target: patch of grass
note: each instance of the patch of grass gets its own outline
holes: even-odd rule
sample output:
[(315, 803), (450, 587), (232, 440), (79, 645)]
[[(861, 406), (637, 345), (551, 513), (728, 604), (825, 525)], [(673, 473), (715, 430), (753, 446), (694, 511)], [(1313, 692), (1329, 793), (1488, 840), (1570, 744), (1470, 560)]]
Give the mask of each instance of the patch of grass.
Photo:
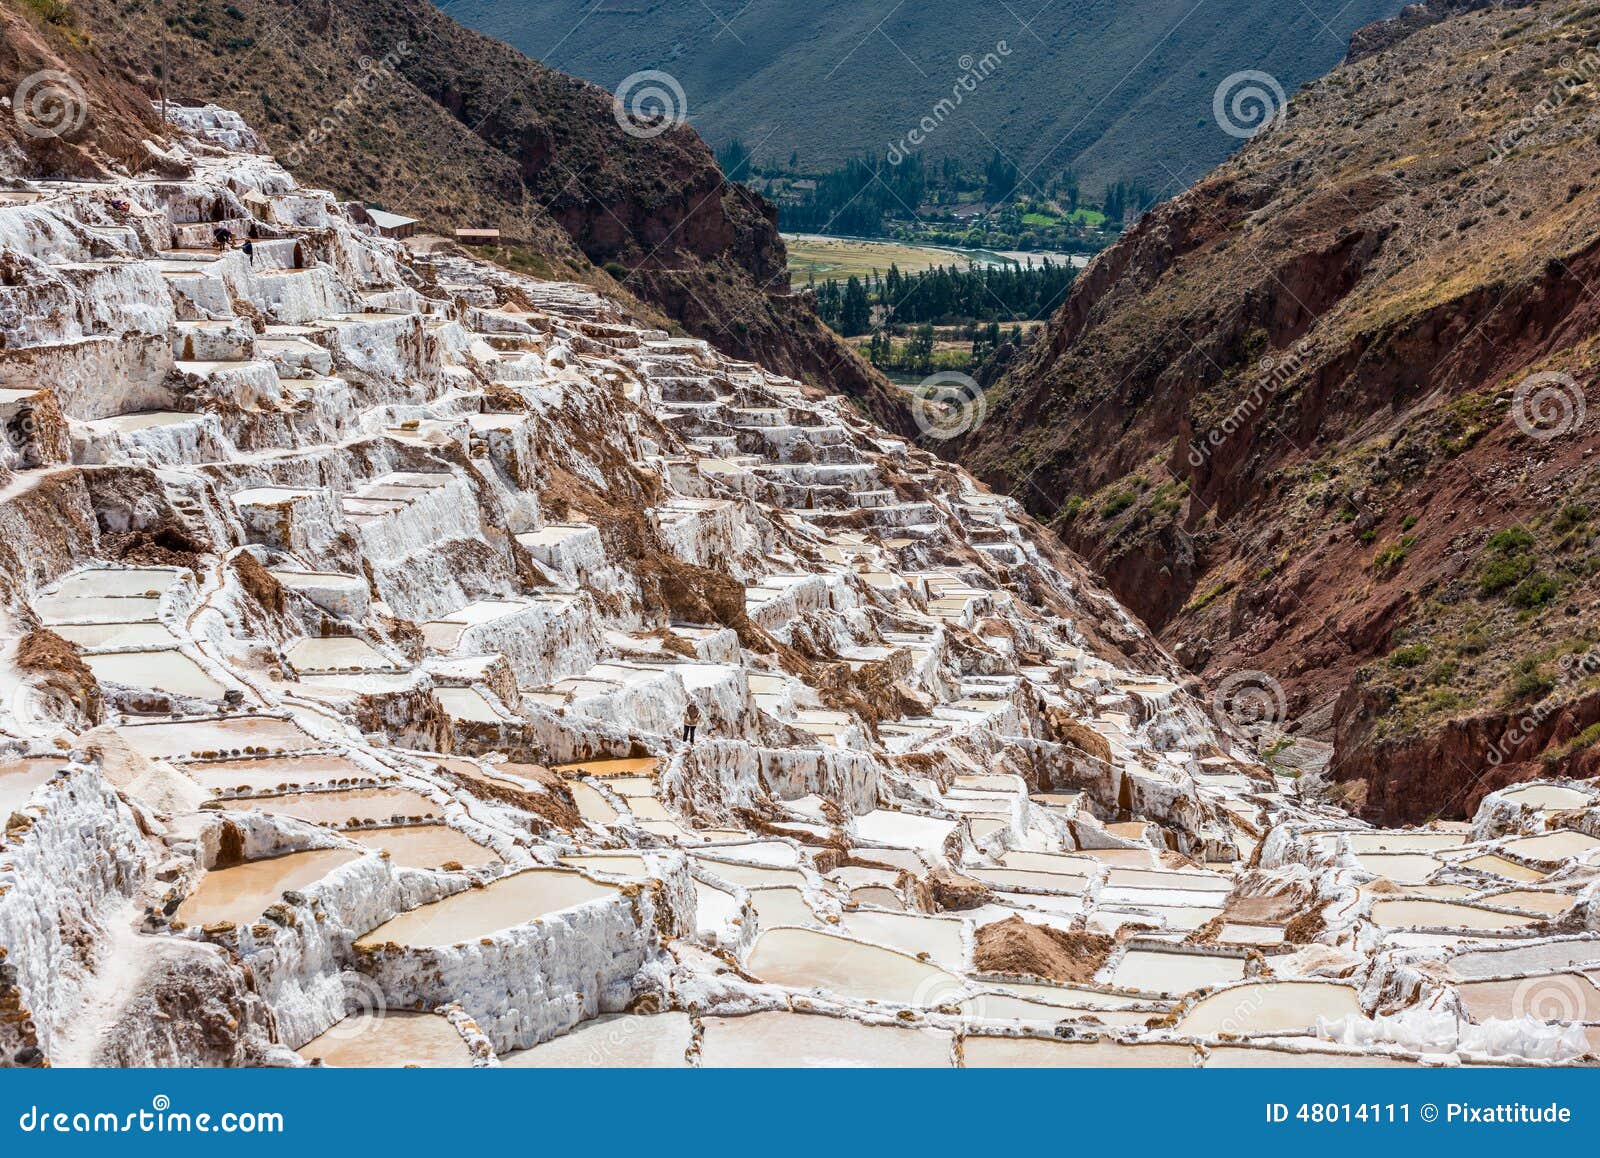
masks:
[(1235, 584), (1232, 580), (1227, 580), (1213, 586), (1190, 601), (1186, 610), (1196, 613), (1203, 610), (1233, 588)]
[(1540, 700), (1556, 688), (1557, 682), (1555, 675), (1537, 656), (1524, 659), (1514, 669), (1511, 681), (1506, 690), (1506, 700), (1508, 704), (1516, 704)]
[(1513, 591), (1510, 598), (1514, 605), (1525, 610), (1533, 610), (1545, 605), (1555, 598), (1561, 588), (1555, 579), (1536, 571), (1521, 581)]
[(1600, 723), (1594, 723), (1551, 752), (1546, 753), (1544, 759), (1549, 763), (1555, 763), (1565, 759), (1600, 742)]
[(1391, 571), (1398, 568), (1405, 560), (1411, 547), (1415, 541), (1415, 536), (1406, 535), (1398, 542), (1388, 544), (1377, 553), (1372, 562), (1372, 569), (1382, 572)]
[(1575, 503), (1564, 506), (1557, 515), (1552, 525), (1555, 532), (1561, 534), (1586, 526), (1592, 516), (1592, 511), (1587, 505)]
[(1487, 556), (1480, 566), (1478, 581), (1478, 593), (1484, 597), (1495, 595), (1514, 586), (1529, 576), (1535, 567), (1535, 559), (1524, 551), (1534, 543), (1533, 535), (1521, 527), (1512, 527), (1491, 535), (1486, 544)]
[(1137, 502), (1137, 494), (1129, 490), (1122, 490), (1110, 495), (1100, 508), (1101, 518), (1108, 521), (1123, 513)]
[(1393, 650), (1388, 657), (1389, 665), (1400, 668), (1415, 668), (1426, 662), (1432, 652), (1429, 646), (1423, 643), (1415, 643), (1401, 646)]

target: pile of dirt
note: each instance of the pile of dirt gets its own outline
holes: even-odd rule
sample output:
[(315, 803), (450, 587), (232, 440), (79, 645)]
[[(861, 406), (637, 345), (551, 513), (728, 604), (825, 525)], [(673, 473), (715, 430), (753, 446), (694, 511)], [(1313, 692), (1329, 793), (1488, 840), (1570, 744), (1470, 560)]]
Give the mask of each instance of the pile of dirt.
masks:
[(1057, 982), (1078, 984), (1089, 982), (1104, 964), (1117, 944), (1112, 936), (1076, 931), (1070, 932), (1029, 923), (1019, 916), (979, 927), (977, 931), (974, 962), (979, 971), (1006, 974), (1026, 974)]
[(27, 710), (54, 718), (68, 709), (77, 716), (79, 724), (98, 725), (103, 717), (104, 707), (97, 681), (72, 644), (50, 630), (41, 627), (28, 633), (18, 642), (15, 663), (35, 693), (36, 705)]
[(974, 909), (989, 902), (992, 898), (990, 890), (981, 882), (960, 874), (949, 868), (940, 867), (916, 881), (915, 892), (918, 905), (923, 911), (933, 913)]
[(543, 792), (520, 788), (510, 781), (482, 774), (464, 764), (440, 765), (440, 770), (474, 796), (508, 805), (536, 815), (554, 827), (569, 831), (581, 828), (583, 823), (570, 789), (560, 776), (543, 765), (508, 763), (497, 766), (506, 775), (533, 782), (543, 788)]
[(200, 568), (199, 556), (206, 552), (206, 547), (180, 528), (169, 526), (152, 531), (148, 530), (106, 533), (101, 536), (102, 553), (110, 559), (136, 566), (178, 566), (197, 572)]
[(274, 616), (282, 615), (287, 601), (285, 587), (249, 553), (242, 553), (234, 557), (230, 564), (242, 588), (260, 606)]

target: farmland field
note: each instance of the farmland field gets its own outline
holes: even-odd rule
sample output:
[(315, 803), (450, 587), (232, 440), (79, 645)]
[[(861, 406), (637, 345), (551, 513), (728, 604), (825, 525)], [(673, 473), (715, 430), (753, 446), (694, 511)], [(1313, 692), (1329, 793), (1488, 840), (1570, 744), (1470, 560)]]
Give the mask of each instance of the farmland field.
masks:
[[(788, 266), (796, 287), (804, 286), (809, 277), (819, 281), (886, 272), (892, 262), (904, 273), (919, 272), (933, 267), (964, 264), (993, 265), (1012, 264), (1019, 255), (1005, 255), (985, 250), (965, 250), (909, 244), (898, 241), (835, 237), (812, 234), (783, 234), (788, 253)], [(1067, 255), (1051, 254), (1052, 260), (1065, 261)], [(1028, 255), (1038, 259), (1047, 255)]]

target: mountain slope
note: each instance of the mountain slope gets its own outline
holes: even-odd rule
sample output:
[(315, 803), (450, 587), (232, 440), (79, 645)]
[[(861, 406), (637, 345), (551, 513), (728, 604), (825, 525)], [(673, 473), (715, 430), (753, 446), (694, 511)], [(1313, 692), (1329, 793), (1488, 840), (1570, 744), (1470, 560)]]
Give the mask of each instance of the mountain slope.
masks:
[(604, 91), (537, 64), (504, 45), (462, 28), (421, 0), (356, 0), (338, 5), (247, 0), (237, 3), (159, 1), (126, 12), (110, 0), (86, 0), (78, 6), (101, 54), (142, 78), (152, 94), (164, 64), (173, 99), (213, 101), (243, 110), (272, 149), (308, 180), (442, 227), (492, 224), (529, 245), (519, 256), (533, 271), (611, 282), (584, 262), (608, 266), (630, 291), (725, 350), (858, 397), (874, 416), (892, 425), (903, 421), (882, 380), (788, 295), (784, 256), (770, 205), (723, 178), (705, 144), (687, 127), (643, 137), (623, 130)]
[(1196, 670), (1256, 686), (1255, 708), (1336, 743), (1334, 771), (1371, 815), (1392, 819), (1461, 812), (1492, 786), (1549, 769), (1594, 772), (1600, 708), (1595, 529), (1600, 500), (1595, 464), (1600, 195), (1594, 88), (1600, 27), (1593, 5), (1542, 3), (1466, 14), (1386, 40), (1392, 47), (1339, 69), (1293, 102), (1291, 116), (1185, 195), (1159, 208), (1089, 267), (1027, 361), (1009, 372), (961, 453), (985, 478), (1012, 491), (1104, 570), (1112, 586)]
[(804, 166), (823, 167), (903, 139), (986, 53), (1000, 61), (926, 141), (928, 155), (986, 159), (997, 146), (1026, 170), (1041, 163), (1038, 184), (1072, 166), (1090, 190), (1124, 178), (1175, 193), (1237, 145), (1212, 119), (1213, 94), (1222, 78), (1241, 70), (1266, 70), (1288, 91), (1334, 65), (1344, 52), (1344, 38), (1361, 25), (1399, 10), (1398, 0), (1315, 0), (1285, 5), (1255, 0), (1064, 0), (1018, 4), (1005, 0), (946, 0), (910, 5), (893, 0), (825, 0), (799, 5), (782, 0), (664, 0), (646, 5), (581, 0), (454, 0), (440, 5), (457, 20), (515, 45), (536, 58), (612, 89), (640, 69), (664, 69), (682, 85), (694, 125), (715, 145), (739, 136), (761, 157), (783, 161), (796, 149)]

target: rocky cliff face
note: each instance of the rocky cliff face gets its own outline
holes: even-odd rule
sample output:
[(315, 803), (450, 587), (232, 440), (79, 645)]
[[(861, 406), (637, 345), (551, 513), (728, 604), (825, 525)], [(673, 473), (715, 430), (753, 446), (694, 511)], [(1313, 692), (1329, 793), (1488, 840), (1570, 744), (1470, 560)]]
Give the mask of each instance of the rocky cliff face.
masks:
[(1393, 819), (1462, 812), (1492, 786), (1552, 769), (1593, 770), (1597, 514), (1594, 278), (1600, 270), (1600, 205), (1593, 91), (1600, 26), (1588, 5), (1543, 3), (1487, 7), (1436, 21), (1411, 12), (1385, 34), (1387, 48), (1358, 58), (1296, 96), (1282, 121), (1192, 190), (1150, 214), (1087, 270), (1033, 354), (993, 392), (988, 420), (961, 448), (967, 462), (1063, 533), (1192, 668), (1218, 681), (1234, 672), (1267, 688), (1270, 722), (1336, 742), (1335, 770), (1370, 814)]
[[(887, 382), (818, 322), (804, 303), (791, 298), (772, 206), (723, 178), (705, 144), (688, 126), (618, 115), (609, 92), (540, 65), (498, 42), (466, 30), (424, 0), (361, 0), (349, 5), (201, 2), (176, 13), (156, 4), (127, 13), (108, 0), (87, 0), (76, 8), (94, 32), (90, 54), (99, 70), (129, 76), (145, 92), (195, 104), (214, 100), (244, 111), (266, 142), (295, 171), (346, 196), (420, 218), (434, 228), (494, 226), (515, 243), (494, 256), (535, 273), (578, 277), (632, 296), (720, 347), (853, 395), (881, 422), (902, 427), (907, 421)], [(96, 99), (94, 121), (134, 123)]]

